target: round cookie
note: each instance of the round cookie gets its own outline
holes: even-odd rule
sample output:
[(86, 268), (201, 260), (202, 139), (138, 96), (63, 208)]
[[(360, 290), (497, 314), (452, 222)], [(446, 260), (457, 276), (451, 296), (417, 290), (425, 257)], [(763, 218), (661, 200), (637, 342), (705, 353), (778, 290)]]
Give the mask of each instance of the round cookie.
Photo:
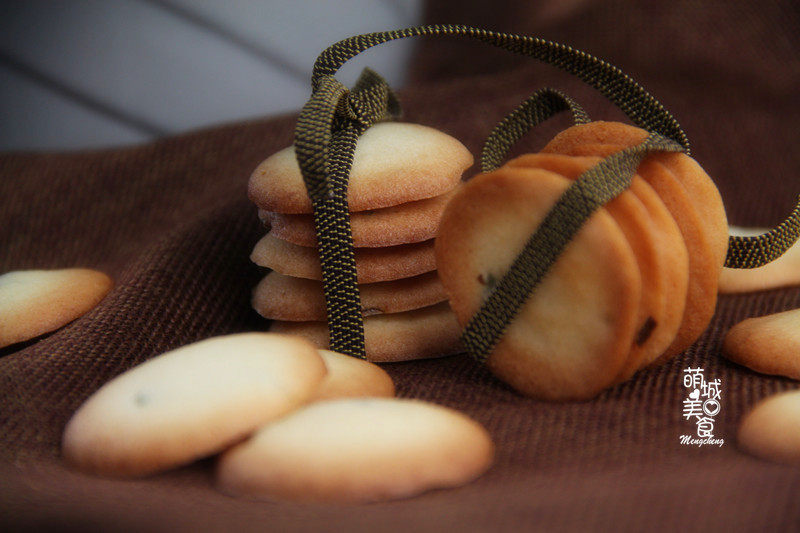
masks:
[[(688, 281), (688, 260), (685, 245), (673, 221), (672, 228), (659, 226), (649, 210), (634, 191), (644, 195), (650, 194), (654, 202), (660, 202), (654, 191), (639, 177), (635, 176), (629, 189), (604, 206), (623, 231), (636, 257), (642, 279), (642, 295), (634, 340), (628, 359), (617, 381), (625, 381), (644, 364), (655, 360), (672, 342), (681, 322), (684, 305), (673, 303), (685, 301), (685, 298), (677, 298), (676, 294), (685, 294)], [(540, 153), (524, 155), (508, 162), (506, 166), (517, 167), (538, 168), (557, 173), (573, 181), (579, 178), (582, 174), (602, 161), (600, 157), (584, 157)]]
[[(367, 359), (373, 362), (394, 362), (439, 357), (459, 353), (463, 350), (460, 340), (461, 329), (454, 315), (445, 301), (433, 306), (406, 312), (371, 316), (364, 319), (365, 342)], [(273, 321), (270, 325), (270, 331), (295, 335), (308, 339), (317, 347), (324, 349), (329, 348), (329, 334), (328, 325), (324, 322), (291, 322)]]
[(785, 376), (800, 381), (800, 308), (779, 313), (747, 319), (735, 325), (726, 333), (723, 343), (722, 353), (728, 359), (760, 373)]
[(394, 397), (395, 391), (393, 382), (389, 375), (378, 366), (367, 361), (340, 353), (327, 350), (319, 350), (328, 372), (320, 385), (314, 398), (315, 401), (327, 400), (350, 397)]
[(0, 348), (31, 339), (57, 329), (83, 315), (97, 305), (113, 286), (113, 282), (106, 274), (94, 270), (79, 268), (70, 269), (13, 271), (0, 275)]
[(738, 432), (738, 445), (745, 451), (753, 455), (770, 461), (792, 465), (800, 466), (800, 390), (793, 390), (768, 397), (757, 404), (741, 421)]
[[(291, 321), (325, 321), (327, 317), (322, 282), (315, 280), (286, 276), (273, 271), (263, 278), (253, 291), (252, 306), (259, 314), (268, 319)], [(417, 276), (389, 281), (363, 284), (359, 287), (363, 316), (369, 316), (376, 314), (396, 313), (430, 306), (446, 300), (446, 294), (435, 270)]]
[(124, 373), (105, 384), (78, 409), (67, 425), (63, 435), (62, 452), (67, 461), (84, 471), (113, 476), (141, 476), (175, 467), (215, 453), (240, 440), (265, 423), (286, 413), (312, 398), (326, 373), (325, 365), (316, 348), (302, 339), (275, 334), (247, 333), (207, 339), (160, 355)]
[[(723, 268), (719, 282), (719, 293), (737, 293), (759, 291), (791, 286), (800, 286), (800, 241), (798, 241), (781, 256), (768, 264), (764, 266), (752, 269), (745, 269)], [(745, 228), (730, 226), (730, 235), (743, 236), (757, 236), (770, 230), (767, 228)]]
[[(673, 342), (653, 364), (658, 364), (683, 351), (696, 341), (708, 325), (715, 311), (716, 306), (718, 279), (722, 266), (715, 255), (708, 232), (685, 189), (665, 167), (655, 160), (648, 158), (639, 165), (638, 174), (655, 190), (675, 221), (682, 235), (689, 257), (689, 277), (685, 307), (682, 322)], [(576, 144), (570, 148), (568, 136), (563, 134), (573, 129), (569, 128), (556, 137), (560, 142), (552, 142), (544, 148), (543, 152), (555, 152), (555, 146), (560, 150), (568, 150), (569, 155), (588, 155), (605, 157), (626, 148), (620, 145), (590, 144)]]
[[(601, 208), (590, 217), (563, 251), (532, 295), (523, 305), (489, 356), (487, 366), (497, 376), (523, 394), (548, 400), (574, 400), (591, 398), (613, 383), (625, 365), (634, 338), (641, 292), (641, 277), (636, 259), (622, 231), (605, 209)], [(493, 172), (473, 178), (450, 203), (445, 211), (435, 244), (440, 276), (460, 324), (465, 325), (479, 309), (492, 287), (503, 275), (554, 204), (570, 184), (568, 180), (556, 174), (539, 169), (503, 167)]]
[(223, 492), (259, 499), (275, 499), (311, 502), (362, 503), (409, 497), (431, 489), (463, 485), (481, 475), (493, 462), (494, 447), (488, 434), (482, 426), (459, 412), (440, 406), (416, 400), (374, 398), (370, 399), (347, 399), (315, 403), (263, 428), (250, 439), (223, 454), (218, 461), (217, 485)]
[[(685, 189), (703, 224), (707, 231), (716, 261), (720, 266), (724, 263), (727, 251), (727, 241), (728, 229), (726, 213), (719, 191), (711, 179), (696, 161), (684, 153), (668, 152), (660, 152), (649, 155), (647, 159), (657, 161), (666, 167)], [(596, 121), (571, 127), (558, 134), (548, 145), (550, 151), (566, 153), (565, 148), (579, 144), (594, 144), (617, 145), (625, 148), (642, 143), (649, 135), (648, 131), (628, 124), (617, 122)]]
[[(417, 243), (381, 248), (362, 248), (355, 251), (357, 278), (359, 283), (370, 283), (394, 280), (415, 276), (436, 270), (433, 240)], [(255, 246), (249, 258), (257, 265), (268, 268), (288, 276), (318, 280), (322, 280), (322, 275), (317, 248), (299, 246), (276, 238), (269, 232)]]
[[(441, 215), (454, 190), (435, 197), (376, 210), (355, 212), (350, 215), (351, 230), (355, 247), (381, 247), (420, 242), (435, 238)], [(302, 246), (317, 247), (317, 240), (313, 216), (304, 214), (285, 214), (259, 210), (259, 217), (271, 228), (271, 232), (275, 237)]]
[[(350, 211), (372, 210), (437, 196), (455, 188), (461, 180), (462, 173), (473, 164), (473, 157), (462, 143), (441, 131), (421, 125), (395, 122), (382, 122), (371, 127), (359, 138), (348, 183), (348, 202)], [(313, 211), (296, 158), (294, 147), (289, 147), (271, 156), (258, 166), (250, 178), (248, 188), (248, 196), (259, 208), (280, 213), (312, 213)]]

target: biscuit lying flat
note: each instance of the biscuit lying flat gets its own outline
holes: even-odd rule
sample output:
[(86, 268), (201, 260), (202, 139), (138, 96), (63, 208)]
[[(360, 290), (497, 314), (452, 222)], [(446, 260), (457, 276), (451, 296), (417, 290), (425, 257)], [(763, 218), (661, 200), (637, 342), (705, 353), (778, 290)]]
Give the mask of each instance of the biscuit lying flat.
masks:
[[(461, 352), (460, 327), (447, 303), (445, 302), (429, 307), (405, 312), (371, 316), (364, 319), (365, 342), (367, 359), (374, 362), (393, 362), (452, 355)], [(324, 349), (329, 347), (329, 332), (326, 322), (291, 322), (273, 321), (270, 326), (271, 331), (304, 337), (320, 348)]]
[[(381, 247), (412, 243), (433, 239), (436, 235), (440, 218), (446, 204), (454, 191), (436, 197), (376, 210), (355, 212), (350, 215), (350, 221), (354, 247)], [(301, 246), (316, 247), (317, 241), (313, 216), (300, 214), (291, 215), (259, 210), (259, 217), (271, 228), (271, 232), (275, 237)]]
[[(759, 291), (800, 285), (800, 241), (798, 241), (781, 256), (767, 265), (752, 269), (740, 269), (724, 268), (720, 277), (719, 286), (719, 293), (737, 293)], [(731, 235), (744, 236), (757, 236), (770, 230), (765, 228), (741, 228), (731, 226), (730, 231)]]
[(264, 427), (250, 439), (222, 454), (217, 467), (218, 487), (225, 492), (260, 499), (274, 499), (315, 502), (362, 503), (409, 497), (430, 489), (452, 487), (467, 483), (482, 474), (492, 463), (494, 450), (490, 437), (482, 426), (457, 411), (415, 400), (381, 399), (346, 399), (315, 403)]
[(9, 272), (0, 276), (0, 347), (31, 339), (59, 328), (81, 316), (93, 308), (109, 292), (114, 282), (104, 273), (87, 269), (75, 268), (58, 270), (34, 270)]
[(725, 336), (723, 344), (723, 355), (730, 360), (761, 373), (773, 375), (780, 375), (800, 380), (800, 308), (775, 314), (747, 319), (732, 327)]
[(106, 383), (78, 409), (66, 427), (63, 438), (63, 455), (70, 463), (87, 472), (117, 476), (141, 476), (184, 464), (219, 451), (240, 440), (265, 423), (286, 413), (312, 398), (326, 373), (325, 365), (316, 348), (302, 339), (266, 333), (252, 333), (218, 337), (191, 344), (153, 358)]
[[(641, 277), (636, 259), (622, 231), (605, 209), (600, 208), (589, 219), (565, 248), (530, 298), (524, 303), (487, 360), (487, 367), (501, 379), (524, 394), (543, 399), (559, 400), (591, 398), (614, 382), (626, 363), (634, 338), (641, 295)], [(464, 325), (470, 320), (560, 196), (571, 183), (566, 178), (541, 169), (503, 167), (491, 173), (480, 175), (468, 182), (447, 206), (435, 245), (439, 273), (459, 322)]]
[(757, 404), (741, 421), (738, 432), (738, 445), (745, 451), (766, 460), (793, 465), (800, 466), (800, 390), (794, 390), (769, 397)]
[[(288, 321), (324, 321), (327, 317), (322, 282), (315, 280), (286, 276), (273, 271), (263, 278), (253, 291), (252, 307), (265, 318)], [(446, 300), (446, 294), (435, 270), (418, 276), (389, 281), (359, 285), (363, 316), (401, 312), (429, 306)]]
[[(357, 277), (359, 283), (370, 283), (394, 280), (415, 276), (436, 270), (434, 250), (432, 241), (382, 248), (364, 248), (355, 250)], [(298, 246), (276, 238), (270, 232), (256, 244), (250, 258), (257, 265), (269, 268), (284, 275), (317, 280), (322, 280), (322, 275), (317, 248)]]
[[(409, 123), (385, 122), (372, 126), (358, 140), (348, 184), (348, 201), (350, 211), (372, 210), (437, 196), (454, 188), (461, 180), (462, 172), (472, 165), (473, 157), (463, 144), (449, 135), (429, 127)], [(313, 213), (312, 208), (296, 158), (294, 148), (290, 147), (273, 155), (259, 165), (250, 178), (248, 189), (249, 198), (262, 209), (280, 213)]]
[(392, 397), (396, 394), (393, 382), (388, 374), (378, 366), (367, 361), (343, 354), (327, 350), (319, 350), (328, 372), (317, 390), (314, 399), (316, 401), (350, 397)]

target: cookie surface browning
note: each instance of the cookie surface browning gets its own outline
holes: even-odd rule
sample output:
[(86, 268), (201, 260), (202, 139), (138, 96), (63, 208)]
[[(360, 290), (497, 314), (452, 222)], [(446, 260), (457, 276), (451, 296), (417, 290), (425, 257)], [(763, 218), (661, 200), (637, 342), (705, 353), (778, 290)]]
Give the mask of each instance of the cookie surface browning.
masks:
[[(612, 383), (625, 364), (634, 337), (641, 293), (641, 278), (634, 254), (616, 222), (603, 208), (593, 214), (567, 246), (509, 326), (487, 360), (487, 365), (492, 372), (523, 394), (551, 400), (586, 399), (593, 397)], [(446, 209), (436, 242), (437, 260), (441, 278), (460, 323), (464, 326), (478, 310), (482, 303), (570, 182), (559, 175), (538, 169), (504, 167), (492, 173), (481, 175), (468, 182)]]

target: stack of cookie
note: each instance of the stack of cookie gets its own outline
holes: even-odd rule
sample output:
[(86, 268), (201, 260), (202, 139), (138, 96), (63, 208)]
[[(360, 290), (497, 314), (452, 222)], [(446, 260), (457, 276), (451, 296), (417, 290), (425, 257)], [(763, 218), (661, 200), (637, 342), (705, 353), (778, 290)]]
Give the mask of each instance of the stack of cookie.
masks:
[[(390, 122), (374, 125), (359, 139), (349, 179), (348, 195), (357, 271), (364, 321), (367, 358), (373, 361), (387, 362), (448, 355), (460, 351), (458, 324), (447, 303), (444, 289), (438, 278), (433, 244), (444, 207), (461, 182), (462, 173), (473, 163), (472, 155), (459, 141), (437, 130), (420, 125)], [(248, 193), (269, 231), (256, 245), (251, 255), (252, 262), (271, 270), (254, 290), (252, 304), (258, 313), (271, 321), (270, 330), (303, 336), (322, 348), (328, 347), (328, 332), (312, 204), (307, 194), (292, 146), (273, 155), (260, 164), (250, 178)]]

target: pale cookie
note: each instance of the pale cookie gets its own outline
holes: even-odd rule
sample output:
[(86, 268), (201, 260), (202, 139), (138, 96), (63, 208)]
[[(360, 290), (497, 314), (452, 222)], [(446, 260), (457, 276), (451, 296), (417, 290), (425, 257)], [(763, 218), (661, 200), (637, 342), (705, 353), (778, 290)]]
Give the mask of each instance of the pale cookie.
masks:
[(769, 397), (757, 404), (741, 421), (738, 432), (738, 445), (745, 451), (762, 459), (791, 465), (800, 466), (800, 390), (793, 390)]
[(77, 410), (64, 431), (62, 453), (67, 460), (82, 470), (99, 474), (118, 476), (140, 476), (172, 468), (215, 453), (237, 442), (265, 423), (294, 409), (314, 396), (326, 373), (325, 365), (316, 348), (302, 339), (281, 335), (262, 333), (248, 333), (212, 338), (182, 347), (155, 357), (106, 383)]
[[(454, 188), (460, 183), (462, 174), (473, 162), (472, 154), (458, 140), (442, 132), (422, 125), (392, 122), (384, 122), (372, 126), (359, 138), (349, 179), (347, 196), (350, 211), (362, 211), (387, 207), (440, 195)], [(312, 213), (313, 209), (297, 162), (294, 147), (289, 147), (271, 156), (259, 165), (250, 178), (248, 190), (249, 198), (262, 209), (282, 213)]]
[(31, 339), (59, 328), (83, 315), (97, 305), (113, 286), (113, 282), (106, 274), (93, 270), (78, 268), (71, 269), (15, 271), (0, 275), (0, 347), (6, 346)]
[[(800, 285), (800, 241), (798, 241), (781, 256), (765, 266), (751, 269), (745, 269), (723, 268), (719, 283), (719, 293), (738, 293), (759, 291)], [(730, 231), (731, 235), (742, 236), (756, 236), (769, 231), (769, 228), (743, 228), (731, 226)]]
[(800, 308), (779, 313), (747, 319), (732, 327), (725, 336), (723, 346), (723, 355), (730, 360), (760, 373), (785, 376), (800, 381)]
[[(487, 366), (497, 376), (523, 394), (548, 400), (574, 400), (591, 398), (613, 383), (625, 365), (634, 337), (641, 293), (641, 278), (635, 256), (619, 226), (604, 208), (599, 208), (586, 222), (569, 243), (508, 326), (487, 360)], [(496, 171), (473, 178), (450, 203), (445, 211), (436, 242), (437, 261), (441, 278), (460, 324), (467, 324), (570, 183), (559, 175), (539, 169), (504, 167)]]
[(460, 486), (476, 478), (488, 469), (493, 460), (494, 447), (489, 435), (481, 425), (457, 411), (417, 400), (373, 398), (369, 399), (346, 399), (315, 403), (263, 428), (250, 439), (220, 456), (217, 471), (218, 488), (227, 493), (259, 499), (274, 499), (310, 502), (363, 503), (410, 497), (431, 489)]
[[(381, 248), (365, 248), (354, 250), (358, 283), (370, 283), (394, 280), (416, 276), (436, 269), (433, 241), (426, 241), (421, 243), (417, 243)], [(255, 246), (250, 258), (257, 265), (269, 268), (287, 276), (318, 280), (323, 279), (317, 249), (295, 245), (279, 239), (268, 233)]]
[[(321, 281), (286, 276), (273, 271), (263, 278), (253, 291), (252, 306), (259, 314), (268, 319), (291, 321), (322, 321), (327, 319), (323, 287)], [(447, 299), (444, 289), (435, 270), (418, 276), (390, 281), (362, 284), (359, 288), (363, 316), (369, 316), (377, 314), (396, 313), (434, 305)]]
[[(461, 331), (458, 322), (446, 302), (429, 307), (405, 312), (371, 316), (364, 319), (365, 342), (367, 359), (373, 362), (394, 362), (454, 355), (462, 351), (460, 340)], [(329, 334), (328, 325), (324, 322), (291, 322), (273, 321), (270, 326), (270, 331), (302, 336), (320, 348), (329, 348)]]
[(343, 354), (327, 350), (319, 350), (328, 372), (318, 389), (314, 399), (316, 401), (350, 397), (392, 397), (396, 394), (393, 382), (387, 373), (378, 366), (367, 361)]
[[(648, 157), (639, 167), (638, 173), (655, 190), (675, 221), (682, 235), (689, 257), (689, 276), (685, 308), (681, 325), (673, 342), (653, 364), (658, 364), (683, 351), (696, 341), (709, 324), (716, 308), (718, 280), (722, 265), (716, 255), (709, 236), (709, 231), (704, 227), (703, 222), (686, 190), (662, 164)], [(589, 155), (605, 157), (624, 149), (623, 145), (587, 144), (576, 144), (570, 149), (568, 136), (559, 134), (557, 146), (571, 155)], [(542, 151), (551, 153), (554, 149), (548, 144)]]
[[(728, 228), (727, 219), (722, 199), (715, 184), (696, 161), (684, 153), (668, 152), (659, 152), (648, 155), (648, 159), (657, 161), (666, 167), (685, 189), (707, 231), (716, 261), (720, 266), (724, 263), (727, 252), (727, 242)], [(587, 124), (577, 125), (562, 132), (553, 139), (548, 145), (551, 151), (564, 152), (565, 147), (576, 144), (595, 144), (618, 145), (622, 147), (629, 147), (640, 144), (650, 135), (646, 130), (625, 123), (615, 122), (595, 121)]]
[[(604, 206), (623, 231), (636, 257), (642, 278), (642, 298), (639, 308), (636, 333), (628, 359), (616, 381), (623, 381), (629, 378), (644, 364), (650, 363), (663, 353), (673, 340), (682, 320), (685, 298), (677, 298), (678, 294), (685, 294), (688, 281), (688, 258), (686, 249), (678, 229), (654, 191), (640, 177), (635, 176), (629, 189)], [(576, 180), (585, 172), (602, 161), (600, 157), (585, 157), (539, 153), (525, 155), (508, 162), (509, 167), (539, 168), (557, 173), (571, 180)], [(665, 215), (652, 214), (639, 195), (652, 197), (649, 205), (660, 204)], [(666, 218), (672, 224), (662, 225)]]
[[(381, 247), (412, 243), (433, 239), (436, 235), (441, 214), (454, 191), (432, 198), (381, 209), (357, 212), (350, 215), (350, 221), (354, 247)], [(278, 238), (302, 246), (317, 247), (317, 240), (313, 216), (301, 214), (284, 214), (259, 210), (259, 218), (269, 226), (273, 235)]]

